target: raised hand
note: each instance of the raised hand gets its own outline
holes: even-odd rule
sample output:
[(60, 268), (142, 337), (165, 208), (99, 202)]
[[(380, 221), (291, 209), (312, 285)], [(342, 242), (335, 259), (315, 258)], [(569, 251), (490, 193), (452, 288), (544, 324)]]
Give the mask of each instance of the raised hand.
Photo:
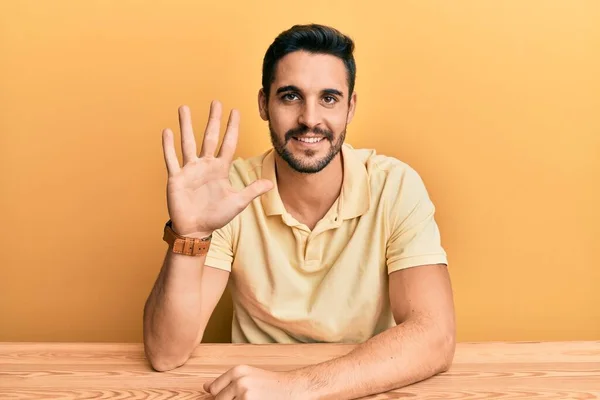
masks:
[(206, 126), (201, 150), (198, 157), (192, 125), (190, 111), (187, 106), (180, 106), (179, 111), (179, 119), (183, 159), (183, 167), (180, 166), (174, 147), (174, 135), (170, 129), (164, 129), (162, 134), (163, 152), (168, 173), (167, 192), (167, 204), (173, 230), (180, 235), (201, 238), (209, 235), (215, 230), (221, 228), (247, 207), (252, 200), (273, 188), (273, 182), (261, 178), (240, 191), (235, 190), (231, 185), (228, 177), (237, 144), (239, 129), (239, 112), (234, 109), (230, 113), (226, 131), (219, 153), (215, 156), (218, 144), (222, 107), (218, 101), (212, 101), (209, 119)]

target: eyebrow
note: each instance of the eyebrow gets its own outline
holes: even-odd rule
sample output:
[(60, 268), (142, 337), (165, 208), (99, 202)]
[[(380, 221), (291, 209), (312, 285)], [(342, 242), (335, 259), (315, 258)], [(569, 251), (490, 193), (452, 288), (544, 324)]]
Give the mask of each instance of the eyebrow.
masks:
[[(284, 86), (277, 89), (276, 94), (280, 94), (280, 93), (292, 91), (301, 92), (301, 90), (297, 87), (293, 85), (286, 85), (288, 86)], [(344, 96), (342, 92), (336, 89), (328, 88), (321, 91), (325, 94), (336, 95), (343, 98)]]

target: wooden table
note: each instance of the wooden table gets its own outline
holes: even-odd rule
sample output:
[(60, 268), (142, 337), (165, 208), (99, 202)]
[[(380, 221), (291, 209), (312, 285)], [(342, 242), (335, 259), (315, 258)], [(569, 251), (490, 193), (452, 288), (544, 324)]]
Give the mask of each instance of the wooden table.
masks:
[[(202, 388), (202, 384), (238, 364), (247, 364), (274, 370), (284, 370), (319, 362), (347, 353), (354, 346), (338, 344), (270, 345), (202, 344), (185, 366), (169, 372), (157, 373), (149, 367), (140, 344), (85, 344), (29, 343), (0, 343), (0, 399), (154, 399), (212, 399)], [(450, 371), (414, 385), (368, 398), (375, 399), (600, 399), (600, 341), (594, 342), (494, 343), (459, 343), (453, 365)]]

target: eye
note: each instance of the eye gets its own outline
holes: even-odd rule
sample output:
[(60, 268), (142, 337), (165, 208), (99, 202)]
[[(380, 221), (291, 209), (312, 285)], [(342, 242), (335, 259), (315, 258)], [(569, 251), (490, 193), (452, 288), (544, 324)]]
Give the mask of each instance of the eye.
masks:
[(298, 97), (296, 93), (285, 93), (281, 98), (286, 101), (292, 101), (297, 99)]
[(335, 97), (331, 96), (326, 96), (322, 98), (324, 99), (323, 100), (326, 104), (331, 105), (337, 102), (337, 99)]

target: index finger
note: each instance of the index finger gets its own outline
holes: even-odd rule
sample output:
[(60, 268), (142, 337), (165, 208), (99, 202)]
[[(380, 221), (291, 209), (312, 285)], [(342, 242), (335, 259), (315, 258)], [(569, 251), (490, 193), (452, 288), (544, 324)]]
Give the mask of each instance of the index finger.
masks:
[(230, 114), (226, 131), (218, 156), (218, 157), (222, 158), (228, 162), (226, 163), (231, 163), (235, 152), (238, 140), (239, 128), (240, 115), (239, 110), (233, 109)]
[(211, 383), (209, 384), (205, 384), (204, 387), (206, 391), (214, 396), (218, 395), (224, 389), (232, 382), (233, 378), (233, 369), (230, 369), (225, 373), (220, 376)]

